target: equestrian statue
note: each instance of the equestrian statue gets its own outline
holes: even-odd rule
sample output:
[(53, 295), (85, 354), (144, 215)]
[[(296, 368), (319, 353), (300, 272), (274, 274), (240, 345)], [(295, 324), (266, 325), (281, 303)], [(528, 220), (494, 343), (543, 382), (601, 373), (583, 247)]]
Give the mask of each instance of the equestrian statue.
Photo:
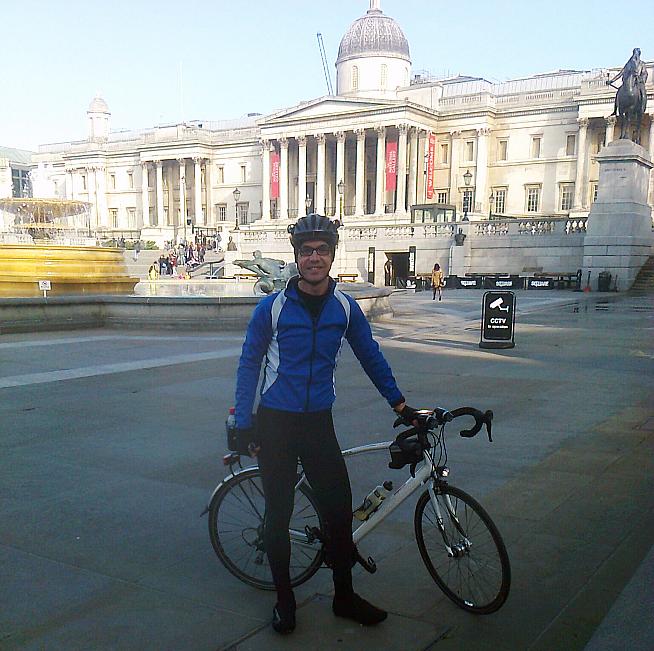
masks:
[[(641, 52), (640, 48), (635, 48), (632, 55), (620, 72), (612, 80), (607, 80), (607, 84), (618, 89), (615, 97), (614, 110), (612, 114), (621, 118), (621, 128), (620, 139), (628, 138), (630, 125), (634, 130), (632, 139), (636, 144), (640, 144), (641, 121), (646, 108), (647, 94), (645, 87), (648, 75), (646, 66), (640, 58)], [(620, 87), (614, 86), (614, 82), (619, 78), (623, 79)]]

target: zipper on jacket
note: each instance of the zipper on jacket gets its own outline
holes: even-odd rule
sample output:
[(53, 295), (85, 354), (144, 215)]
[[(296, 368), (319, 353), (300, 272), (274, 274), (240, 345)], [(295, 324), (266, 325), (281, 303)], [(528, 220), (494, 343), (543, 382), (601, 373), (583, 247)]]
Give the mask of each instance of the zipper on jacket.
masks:
[(309, 315), (312, 322), (312, 346), (310, 359), (309, 374), (307, 385), (305, 407), (304, 411), (307, 412), (309, 408), (310, 398), (310, 389), (312, 378), (313, 364), (315, 353), (317, 326), (318, 322), (327, 302), (329, 297), (325, 298), (319, 312), (315, 318), (314, 318), (303, 303), (303, 307)]

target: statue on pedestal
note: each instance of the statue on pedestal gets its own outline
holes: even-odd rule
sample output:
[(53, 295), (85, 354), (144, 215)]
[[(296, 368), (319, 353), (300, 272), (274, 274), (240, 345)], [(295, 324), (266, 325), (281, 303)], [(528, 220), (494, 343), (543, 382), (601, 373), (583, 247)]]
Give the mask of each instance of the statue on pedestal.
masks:
[(283, 260), (262, 257), (261, 251), (254, 251), (252, 260), (234, 260), (235, 265), (253, 272), (259, 277), (254, 286), (254, 294), (269, 294), (273, 291), (283, 289), (290, 278), (298, 274), (296, 262), (288, 263)]
[(645, 112), (647, 100), (647, 95), (645, 86), (648, 75), (646, 67), (640, 58), (641, 52), (640, 48), (635, 48), (630, 58), (618, 74), (612, 80), (607, 80), (607, 84), (613, 86), (613, 82), (620, 78), (622, 79), (622, 84), (618, 89), (615, 99), (613, 115), (619, 116), (621, 120), (621, 139), (628, 138), (629, 125), (635, 123), (635, 131), (633, 140), (636, 144), (640, 144), (640, 134), (642, 117)]

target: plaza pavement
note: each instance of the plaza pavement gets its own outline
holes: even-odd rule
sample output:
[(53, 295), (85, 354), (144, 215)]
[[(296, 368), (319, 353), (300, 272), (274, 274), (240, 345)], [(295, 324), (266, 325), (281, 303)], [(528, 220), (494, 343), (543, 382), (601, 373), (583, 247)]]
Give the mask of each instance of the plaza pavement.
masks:
[[(298, 590), (298, 628), (291, 637), (277, 637), (268, 626), (274, 596), (245, 586), (223, 568), (210, 546), (206, 518), (198, 517), (223, 474), (224, 416), (231, 403), (241, 334), (108, 330), (2, 335), (0, 339), (0, 649), (245, 650), (306, 649), (389, 650), (654, 649), (652, 623), (654, 512), (653, 296), (582, 294), (570, 292), (517, 292), (516, 348), (495, 352), (478, 348), (481, 291), (447, 291), (443, 302), (431, 301), (428, 293), (392, 295), (395, 317), (373, 327), (410, 405), (455, 407), (466, 404), (495, 410), (494, 444), (481, 435), (466, 441), (453, 434), (448, 448), (452, 482), (476, 496), (492, 515), (506, 539), (514, 578), (508, 603), (496, 614), (478, 618), (460, 611), (443, 596), (422, 565), (413, 537), (413, 498), (362, 542), (361, 552), (374, 557), (380, 569), (374, 576), (356, 569), (356, 589), (391, 613), (386, 623), (368, 630), (331, 616), (329, 578), (325, 569)], [(343, 446), (392, 439), (392, 415), (346, 348), (338, 368), (335, 419)], [(349, 465), (355, 502), (381, 480), (404, 481), (406, 471), (388, 471), (386, 454), (376, 454)]]

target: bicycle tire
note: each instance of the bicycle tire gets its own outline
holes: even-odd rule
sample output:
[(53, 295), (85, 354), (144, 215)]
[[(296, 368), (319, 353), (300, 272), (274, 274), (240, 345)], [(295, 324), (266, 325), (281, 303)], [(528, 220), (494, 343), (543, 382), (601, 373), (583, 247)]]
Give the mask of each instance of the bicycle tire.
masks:
[[(505, 602), (509, 594), (511, 579), (510, 563), (504, 542), (496, 526), (484, 508), (472, 496), (457, 488), (446, 484), (435, 487), (443, 521), (442, 528), (438, 523), (435, 509), (431, 502), (429, 489), (422, 494), (416, 506), (414, 521), (415, 534), (421, 556), (429, 572), (444, 593), (460, 608), (476, 614), (489, 614), (498, 610)], [(434, 535), (425, 535), (423, 528), (432, 527)], [(453, 555), (448, 552), (446, 544), (453, 550)], [(448, 498), (453, 510), (448, 506)]]
[[(255, 466), (236, 473), (221, 486), (210, 502), (208, 518), (209, 533), (214, 550), (225, 567), (235, 576), (245, 583), (260, 589), (274, 590), (274, 585), (263, 541), (263, 525), (265, 510), (265, 501), (259, 468)], [(291, 585), (295, 587), (306, 581), (317, 572), (324, 560), (323, 544), (316, 540), (312, 545), (291, 542)], [(303, 484), (296, 493), (294, 508), (291, 520), (291, 529), (303, 532), (306, 525), (324, 530), (313, 494), (309, 487)]]

